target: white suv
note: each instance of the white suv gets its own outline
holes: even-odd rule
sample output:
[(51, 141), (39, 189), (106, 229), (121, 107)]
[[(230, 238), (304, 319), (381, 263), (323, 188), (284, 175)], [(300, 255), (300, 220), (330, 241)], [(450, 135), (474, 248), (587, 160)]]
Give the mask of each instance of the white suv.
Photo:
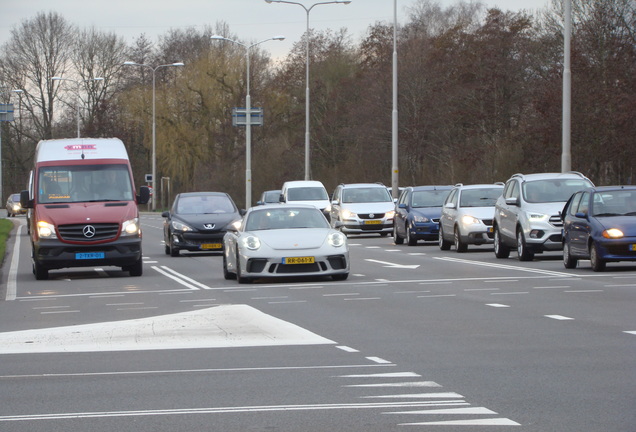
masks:
[(560, 213), (568, 199), (577, 191), (594, 186), (590, 180), (580, 173), (574, 172), (567, 173), (515, 174), (507, 181), (502, 196), (496, 201), (493, 225), (494, 233), (494, 250), (497, 258), (508, 258), (511, 249), (517, 248), (519, 261), (529, 261), (533, 259), (535, 253), (541, 253), (545, 251), (562, 250), (562, 222)]

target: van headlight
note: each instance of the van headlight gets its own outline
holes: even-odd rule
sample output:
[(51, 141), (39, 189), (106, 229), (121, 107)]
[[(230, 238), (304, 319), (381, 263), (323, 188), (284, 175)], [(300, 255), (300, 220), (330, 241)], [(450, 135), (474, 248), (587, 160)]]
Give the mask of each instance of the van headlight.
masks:
[(126, 221), (122, 224), (122, 236), (133, 236), (140, 235), (141, 233), (139, 225), (138, 218), (135, 218), (130, 220)]
[(57, 239), (56, 231), (54, 225), (48, 223), (44, 221), (38, 221), (37, 226), (38, 235), (40, 238), (53, 239)]

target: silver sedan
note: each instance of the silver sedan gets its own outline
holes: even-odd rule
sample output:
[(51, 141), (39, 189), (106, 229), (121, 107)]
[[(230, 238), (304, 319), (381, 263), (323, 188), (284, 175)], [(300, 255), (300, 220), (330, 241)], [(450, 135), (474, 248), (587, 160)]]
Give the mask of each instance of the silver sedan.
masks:
[(345, 235), (331, 227), (322, 212), (312, 206), (300, 205), (267, 205), (250, 208), (240, 223), (228, 230), (223, 239), (224, 245), (223, 270), (225, 279), (238, 279), (238, 283), (248, 283), (254, 279), (268, 277), (311, 276), (330, 276), (335, 280), (344, 280), (348, 278), (350, 267), (347, 239)]

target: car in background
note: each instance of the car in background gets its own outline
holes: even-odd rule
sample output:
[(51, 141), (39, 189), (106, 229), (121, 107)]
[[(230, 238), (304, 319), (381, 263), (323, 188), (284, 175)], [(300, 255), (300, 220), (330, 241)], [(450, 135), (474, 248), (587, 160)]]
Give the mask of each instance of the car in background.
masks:
[(583, 189), (594, 186), (591, 181), (582, 174), (577, 172), (559, 173), (515, 174), (506, 182), (502, 196), (497, 200), (493, 224), (494, 236), (494, 250), (496, 258), (507, 258), (511, 250), (516, 248), (519, 261), (531, 261), (536, 253), (541, 253), (545, 251), (558, 251), (562, 249), (562, 227), (563, 223), (560, 213), (568, 200), (573, 194)]
[(441, 250), (448, 250), (453, 243), (457, 252), (465, 252), (470, 244), (479, 245), (493, 243), (493, 228), (492, 230), (495, 203), (503, 191), (503, 182), (494, 184), (482, 184), (468, 185), (458, 184), (452, 189), (444, 203), (440, 219), (439, 238), (439, 246)]
[(607, 262), (630, 261), (636, 261), (636, 187), (622, 186), (607, 186), (585, 189), (574, 194), (567, 203), (562, 211), (563, 229), (563, 263), (566, 268), (575, 268), (579, 260), (590, 260), (592, 269), (597, 272), (604, 270)]
[(328, 194), (323, 184), (319, 181), (311, 180), (305, 181), (288, 181), (283, 184), (280, 195), (280, 202), (297, 205), (302, 204), (314, 206), (323, 212), (328, 219), (329, 216), (330, 202)]
[(256, 205), (261, 205), (278, 203), (280, 202), (280, 198), (281, 190), (267, 190), (262, 193), (260, 198), (257, 202)]
[(165, 253), (175, 257), (179, 256), (181, 250), (195, 252), (199, 251), (212, 252), (219, 252), (223, 250), (223, 237), (231, 224), (239, 220), (244, 212), (238, 209), (229, 195), (221, 192), (190, 192), (177, 194), (170, 210), (162, 213), (164, 220), (163, 226), (165, 247)]
[(409, 247), (417, 244), (418, 240), (439, 241), (439, 219), (441, 215), (442, 205), (453, 187), (449, 185), (433, 186), (425, 186), (407, 187), (401, 194), (395, 207), (393, 238), (396, 244), (401, 244), (406, 240)]
[(6, 202), (7, 217), (13, 217), (17, 215), (26, 214), (28, 209), (22, 207), (20, 201), (20, 193), (14, 193), (9, 196)]
[(346, 234), (370, 234), (375, 233), (385, 237), (393, 231), (393, 220), (395, 212), (395, 204), (385, 185), (372, 183), (358, 183), (354, 184), (339, 184), (334, 191), (331, 204), (330, 219), (332, 227), (339, 225), (341, 231)]
[(349, 255), (346, 235), (332, 228), (322, 212), (311, 205), (265, 205), (250, 208), (241, 223), (228, 230), (223, 239), (224, 246), (223, 270), (225, 279), (238, 279), (238, 283), (248, 283), (254, 279), (268, 277), (316, 276), (330, 276), (335, 280), (347, 280), (350, 269)]

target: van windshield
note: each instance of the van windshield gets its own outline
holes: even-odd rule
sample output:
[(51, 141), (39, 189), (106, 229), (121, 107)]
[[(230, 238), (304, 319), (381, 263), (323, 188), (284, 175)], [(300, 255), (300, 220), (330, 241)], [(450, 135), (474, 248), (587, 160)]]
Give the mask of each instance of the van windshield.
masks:
[(296, 187), (288, 189), (288, 194), (287, 201), (305, 201), (324, 200), (328, 200), (329, 198), (325, 189), (321, 187)]
[(114, 201), (129, 201), (134, 199), (131, 179), (127, 165), (123, 164), (106, 164), (104, 165), (48, 166), (40, 168), (38, 176), (38, 187), (37, 194), (39, 203), (60, 203), (83, 202)]

